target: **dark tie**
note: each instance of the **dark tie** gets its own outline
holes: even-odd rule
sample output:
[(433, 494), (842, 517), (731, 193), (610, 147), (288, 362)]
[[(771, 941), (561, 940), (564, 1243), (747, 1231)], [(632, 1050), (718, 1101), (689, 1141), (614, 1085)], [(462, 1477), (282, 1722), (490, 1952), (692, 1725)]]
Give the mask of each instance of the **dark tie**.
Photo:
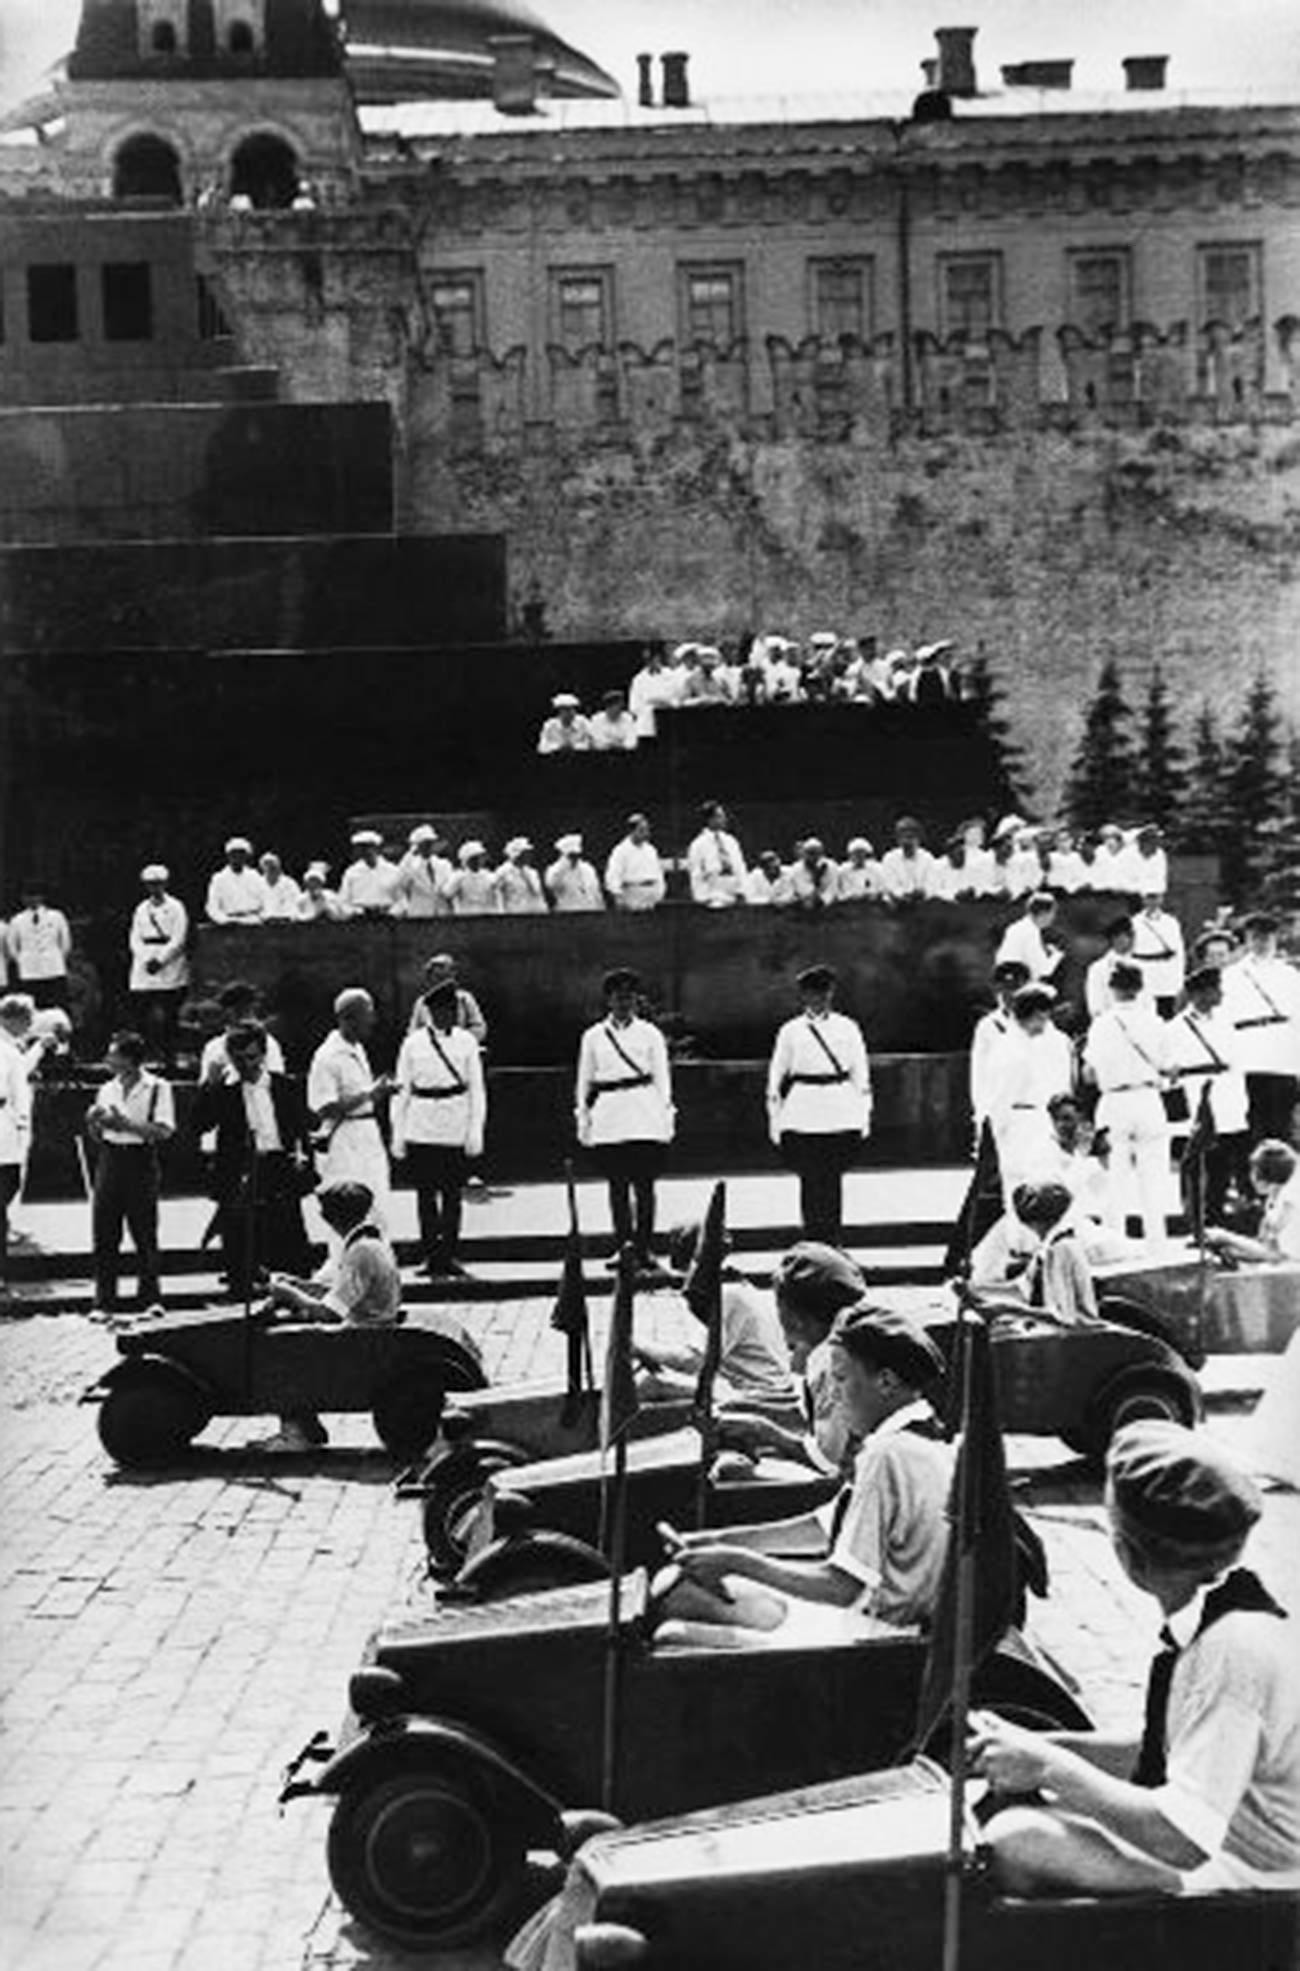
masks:
[(1028, 1302), (1031, 1308), (1044, 1309), (1047, 1304), (1045, 1282), (1045, 1250), (1040, 1247), (1030, 1260)]
[[(1146, 1787), (1160, 1787), (1167, 1778), (1167, 1718), (1173, 1673), (1180, 1651), (1167, 1626), (1161, 1629), (1161, 1647), (1152, 1662), (1147, 1688), (1143, 1734), (1138, 1759), (1132, 1775), (1132, 1783)], [(1236, 1611), (1266, 1613), (1285, 1619), (1286, 1613), (1249, 1569), (1237, 1568), (1206, 1596), (1196, 1634), (1198, 1638), (1220, 1617)]]

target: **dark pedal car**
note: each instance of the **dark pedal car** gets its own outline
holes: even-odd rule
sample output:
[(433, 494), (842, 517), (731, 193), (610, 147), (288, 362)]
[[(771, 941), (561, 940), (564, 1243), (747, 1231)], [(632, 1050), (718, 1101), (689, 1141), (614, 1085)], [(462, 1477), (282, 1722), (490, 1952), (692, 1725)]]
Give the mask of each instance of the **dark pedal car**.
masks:
[(216, 1415), (262, 1415), (295, 1410), (371, 1413), (378, 1438), (397, 1460), (411, 1460), (435, 1438), (447, 1394), (483, 1388), (485, 1380), (479, 1345), (455, 1317), (437, 1309), (416, 1309), (395, 1325), (337, 1325), (273, 1320), (238, 1309), (218, 1308), (142, 1320), (117, 1333), (118, 1360), (84, 1394), (82, 1401), (99, 1403), (98, 1430), (103, 1447), (115, 1462), (126, 1467), (154, 1467), (172, 1462)]
[[(1107, 1323), (1067, 1329), (1047, 1326), (1022, 1312), (992, 1319), (992, 1355), (997, 1381), (999, 1415), (1005, 1433), (1058, 1435), (1071, 1448), (1094, 1459), (1103, 1456), (1111, 1434), (1122, 1423), (1156, 1415), (1191, 1425), (1202, 1414), (1199, 1384), (1180, 1356), (1158, 1338)], [(602, 1459), (592, 1452), (526, 1465), (505, 1465), (488, 1478), (482, 1502), (469, 1517), (469, 1563), (461, 1577), (466, 1587), (497, 1595), (543, 1584), (580, 1575), (583, 1553), (599, 1546), (604, 1485)], [(629, 1564), (654, 1565), (660, 1556), (657, 1523), (693, 1524), (701, 1456), (700, 1434), (690, 1428), (628, 1446), (627, 1549)], [(727, 1461), (728, 1476), (708, 1487), (707, 1524), (755, 1523), (811, 1510), (833, 1496), (838, 1481), (783, 1463)], [(930, 1331), (942, 1347), (950, 1347), (956, 1325), (945, 1315), (930, 1320)], [(593, 1557), (586, 1571), (597, 1572), (600, 1558)]]
[[(567, 1855), (572, 1841), (565, 1815), (602, 1797), (609, 1586), (596, 1582), (485, 1605), (445, 1606), (384, 1624), (350, 1682), (350, 1712), (336, 1751), (313, 1740), (290, 1769), (282, 1799), (308, 1793), (336, 1798), (327, 1844), (331, 1880), (348, 1910), (373, 1932), (411, 1949), (450, 1947), (501, 1925), (518, 1897), (531, 1850)], [(900, 1630), (863, 1637), (727, 1651), (656, 1643), (642, 1574), (625, 1578), (622, 1604), (616, 1812), (633, 1821), (893, 1764), (905, 1754), (926, 1656), (920, 1633)], [(976, 1675), (977, 1701), (1032, 1726), (1087, 1728), (1089, 1721), (1061, 1680), (1014, 1630)]]
[[(600, 1836), (581, 1849), (569, 1899), (582, 1913), (574, 1938), (577, 1971), (625, 1971), (786, 1971), (804, 1965), (823, 1971), (933, 1971), (942, 1961), (948, 1798), (946, 1776), (926, 1759), (887, 1772)], [(1105, 1967), (1105, 1971), (1223, 1971), (1234, 1964), (1253, 1971), (1293, 1971), (1300, 1958), (1300, 1894), (1283, 1890), (1180, 1897), (1013, 1899), (1000, 1896), (977, 1858), (978, 1830), (971, 1824), (962, 1901), (962, 1971), (1045, 1971), (1045, 1967)]]
[(1281, 1352), (1300, 1321), (1300, 1264), (1235, 1264), (1210, 1256), (1203, 1264), (1193, 1248), (1181, 1253), (1157, 1249), (1149, 1258), (1135, 1262), (1112, 1262), (1094, 1269), (1095, 1284), (1102, 1299), (1119, 1297), (1151, 1318), (1154, 1330), (1194, 1364), (1206, 1353)]
[[(518, 1466), (595, 1450), (599, 1442), (600, 1392), (584, 1389), (571, 1398), (562, 1379), (457, 1394), (446, 1406), (437, 1442), (396, 1480), (398, 1497), (420, 1499), (425, 1542), (434, 1571), (455, 1573), (468, 1557), (473, 1517), (491, 1476)], [(661, 1434), (680, 1427), (690, 1412), (689, 1402), (663, 1401), (641, 1407), (630, 1432), (638, 1438)]]

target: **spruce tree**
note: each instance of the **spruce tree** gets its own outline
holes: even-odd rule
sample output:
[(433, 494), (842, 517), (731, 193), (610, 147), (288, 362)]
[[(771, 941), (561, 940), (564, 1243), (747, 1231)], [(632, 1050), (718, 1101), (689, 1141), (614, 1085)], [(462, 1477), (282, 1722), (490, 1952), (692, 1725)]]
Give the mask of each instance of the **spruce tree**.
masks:
[(1139, 818), (1171, 832), (1186, 792), (1187, 776), (1185, 757), (1175, 729), (1168, 687), (1159, 664), (1153, 671), (1143, 709), (1134, 787), (1134, 797)]
[(1023, 754), (1005, 710), (1005, 688), (981, 642), (967, 672), (966, 699), (973, 706), (977, 725), (989, 741), (1001, 783), (996, 795), (996, 805), (1003, 809), (1021, 807), (1026, 801), (1026, 776)]
[(1265, 823), (1261, 831), (1263, 867), (1262, 900), (1272, 908), (1291, 914), (1300, 912), (1300, 734), (1293, 731), (1286, 746), (1287, 770), (1287, 797), (1285, 809), (1276, 819)]
[(1234, 902), (1244, 902), (1260, 884), (1269, 866), (1271, 847), (1285, 824), (1292, 805), (1285, 732), (1271, 680), (1261, 671), (1251, 685), (1237, 727), (1229, 737), (1225, 751), (1225, 783), (1232, 824), (1226, 836), (1223, 853), (1224, 886)]
[(1121, 821), (1134, 811), (1136, 792), (1136, 762), (1129, 728), (1133, 716), (1125, 701), (1118, 667), (1112, 658), (1106, 661), (1101, 670), (1092, 702), (1087, 711), (1083, 733), (1067, 782), (1064, 806), (1074, 828), (1091, 833), (1109, 821)]
[(1193, 729), (1191, 753), (1186, 788), (1175, 829), (1176, 846), (1189, 853), (1222, 855), (1231, 826), (1225, 775), (1224, 749), (1214, 712), (1207, 701), (1202, 701)]

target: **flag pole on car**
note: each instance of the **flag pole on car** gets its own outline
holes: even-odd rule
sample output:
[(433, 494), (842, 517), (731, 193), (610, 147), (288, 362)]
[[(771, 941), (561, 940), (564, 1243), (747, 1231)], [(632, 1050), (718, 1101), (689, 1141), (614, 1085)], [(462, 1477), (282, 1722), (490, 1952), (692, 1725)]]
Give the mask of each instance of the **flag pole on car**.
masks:
[(706, 1340), (693, 1403), (693, 1419), (702, 1441), (697, 1487), (696, 1522), (702, 1529), (707, 1519), (709, 1477), (716, 1446), (714, 1391), (721, 1357), (723, 1272), (726, 1244), (726, 1188), (724, 1182), (715, 1183), (682, 1290), (694, 1316), (705, 1325)]
[(587, 1291), (583, 1265), (582, 1242), (572, 1161), (566, 1161), (565, 1170), (569, 1223), (561, 1276), (550, 1325), (566, 1337), (566, 1385), (561, 1421), (565, 1428), (573, 1428), (581, 1411), (583, 1394), (594, 1387)]
[[(606, 1812), (614, 1812), (618, 1777), (619, 1719), (622, 1647), (621, 1624), (621, 1592), (627, 1540), (627, 1435), (640, 1406), (631, 1356), (637, 1256), (631, 1244), (621, 1248), (606, 1353), (601, 1419), (602, 1481), (602, 1543), (610, 1569), (610, 1582), (604, 1682), (602, 1766), (602, 1806)], [(612, 1471), (608, 1462), (613, 1451)]]

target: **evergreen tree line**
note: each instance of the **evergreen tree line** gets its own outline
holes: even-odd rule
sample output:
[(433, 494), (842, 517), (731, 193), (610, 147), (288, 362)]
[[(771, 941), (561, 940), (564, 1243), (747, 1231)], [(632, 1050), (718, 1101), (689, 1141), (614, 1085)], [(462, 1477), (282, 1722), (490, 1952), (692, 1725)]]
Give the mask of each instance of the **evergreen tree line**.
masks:
[[(1127, 701), (1118, 664), (1108, 659), (1101, 669), (1063, 795), (1062, 816), (1076, 832), (1092, 835), (1103, 824), (1153, 822), (1163, 830), (1170, 850), (1219, 856), (1225, 898), (1237, 905), (1258, 901), (1288, 910), (1300, 909), (1300, 734), (1288, 727), (1269, 678), (1260, 672), (1235, 719), (1224, 720), (1207, 699), (1200, 702), (1186, 731), (1181, 731), (1164, 674), (1157, 665), (1138, 711)], [(1008, 784), (1024, 786), (1024, 760), (1004, 711), (1002, 689), (985, 664), (977, 666), (982, 721), (999, 753)]]

